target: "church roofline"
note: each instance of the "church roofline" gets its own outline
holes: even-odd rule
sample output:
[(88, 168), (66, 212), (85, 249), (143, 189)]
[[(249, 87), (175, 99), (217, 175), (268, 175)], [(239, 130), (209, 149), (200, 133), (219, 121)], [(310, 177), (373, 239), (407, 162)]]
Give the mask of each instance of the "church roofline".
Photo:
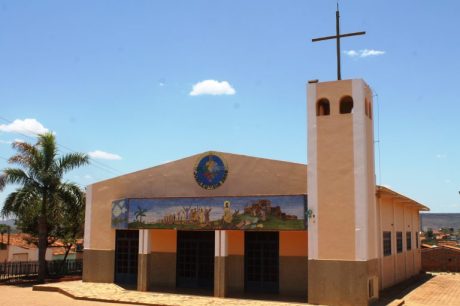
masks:
[(280, 160), (268, 158), (253, 156), (242, 154), (233, 153), (217, 151), (213, 150), (208, 150), (210, 151), (206, 151), (188, 156), (180, 158), (150, 167), (130, 172), (103, 180), (98, 181), (88, 185), (88, 186), (95, 185), (100, 183), (104, 183), (127, 176), (142, 172), (156, 169), (172, 163), (178, 162), (186, 159), (195, 158), (198, 160), (199, 157), (209, 152), (211, 152), (222, 155), (230, 155), (239, 157), (246, 158), (256, 159), (289, 164), (294, 164), (300, 166), (307, 166), (307, 164), (299, 163), (290, 161)]
[(430, 211), (430, 209), (426, 206), (414, 200), (394, 191), (386, 187), (377, 185), (376, 187), (377, 197), (379, 197), (384, 194), (388, 195), (394, 198), (399, 200), (400, 202), (406, 206), (413, 207), (415, 207), (419, 209), (419, 211)]

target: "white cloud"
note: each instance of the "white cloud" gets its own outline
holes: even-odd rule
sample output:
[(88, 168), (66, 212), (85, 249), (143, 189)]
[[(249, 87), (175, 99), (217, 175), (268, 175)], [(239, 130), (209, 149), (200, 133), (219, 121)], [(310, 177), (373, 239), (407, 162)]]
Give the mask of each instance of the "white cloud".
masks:
[(25, 134), (29, 136), (35, 136), (38, 134), (43, 134), (49, 132), (49, 129), (45, 128), (42, 124), (35, 119), (27, 118), (23, 120), (19, 119), (14, 120), (11, 124), (0, 124), (0, 131), (4, 132), (17, 133)]
[(92, 158), (96, 159), (113, 160), (120, 160), (123, 158), (119, 155), (115, 154), (106, 152), (99, 150), (94, 150), (96, 151), (89, 152), (88, 155)]
[(10, 144), (13, 142), (10, 141), (0, 140), (0, 144)]
[(436, 158), (440, 159), (444, 159), (448, 156), (445, 154), (438, 154), (437, 153)]
[(206, 80), (199, 82), (194, 85), (192, 90), (189, 94), (192, 96), (203, 95), (234, 95), (236, 92), (234, 88), (226, 81), (221, 81), (221, 82), (214, 80)]
[(367, 49), (362, 49), (362, 50), (355, 51), (357, 50), (347, 50), (343, 51), (344, 54), (350, 57), (356, 57), (363, 58), (371, 56), (376, 56), (383, 55), (387, 52), (381, 50)]
[(384, 55), (385, 53), (385, 51), (379, 50), (367, 49), (363, 49), (365, 50), (360, 50), (361, 53), (361, 57), (375, 56)]
[(343, 51), (343, 53), (351, 57), (354, 57), (359, 56), (358, 52), (354, 50), (347, 50)]

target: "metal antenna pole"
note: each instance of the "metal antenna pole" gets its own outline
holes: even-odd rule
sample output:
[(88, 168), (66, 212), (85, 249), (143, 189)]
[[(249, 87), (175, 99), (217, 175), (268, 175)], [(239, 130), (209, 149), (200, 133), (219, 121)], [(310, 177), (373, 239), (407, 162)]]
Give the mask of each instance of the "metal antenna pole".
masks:
[(339, 13), (338, 4), (337, 2), (336, 21), (336, 41), (337, 41), (336, 45), (337, 49), (337, 79), (340, 80), (341, 80), (341, 67), (340, 48), (340, 24), (339, 20), (340, 16)]

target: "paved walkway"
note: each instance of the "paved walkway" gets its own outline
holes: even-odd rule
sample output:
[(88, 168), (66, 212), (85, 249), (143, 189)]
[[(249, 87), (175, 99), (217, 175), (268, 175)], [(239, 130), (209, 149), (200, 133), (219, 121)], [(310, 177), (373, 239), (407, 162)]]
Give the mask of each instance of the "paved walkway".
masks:
[(410, 306), (425, 306), (429, 305), (450, 306), (460, 306), (460, 273), (453, 274), (449, 274), (435, 274), (431, 279), (419, 286), (404, 297), (405, 305)]
[(143, 292), (126, 290), (114, 284), (98, 283), (90, 283), (79, 281), (54, 283), (34, 286), (34, 291), (57, 291), (77, 299), (103, 302), (101, 301), (124, 303), (135, 305), (176, 306), (185, 306), (189, 305), (197, 306), (212, 305), (216, 306), (220, 305), (239, 306), (243, 305), (252, 306), (306, 306), (306, 303), (293, 303), (274, 301), (267, 301), (239, 299), (225, 298), (227, 299), (200, 296), (164, 293)]
[(85, 301), (74, 299), (57, 292), (48, 292), (32, 291), (31, 286), (19, 287), (21, 286), (4, 285), (0, 285), (0, 306), (76, 306), (126, 306), (126, 304), (111, 304), (104, 302)]
[[(114, 284), (84, 283), (80, 281), (72, 281), (34, 286), (34, 290), (51, 291), (57, 291), (76, 299), (75, 302), (80, 302), (85, 305), (98, 305), (103, 304), (98, 302), (124, 303), (131, 305), (160, 305), (164, 306), (187, 305), (199, 306), (206, 305), (222, 305), (239, 306), (243, 305), (254, 306), (306, 306), (306, 303), (291, 303), (275, 301), (266, 301), (235, 299), (227, 298), (225, 299), (210, 297), (176, 294), (142, 292), (126, 290)], [(400, 305), (404, 301), (404, 306), (460, 306), (460, 273), (454, 274), (440, 273), (424, 279), (420, 283), (398, 289), (394, 293), (387, 297), (383, 297), (377, 305)], [(16, 300), (21, 300), (31, 294), (41, 295), (46, 295), (50, 300), (55, 293), (36, 292), (26, 291), (31, 293), (29, 293), (18, 296)], [(0, 286), (0, 295), (10, 297), (8, 293), (3, 289), (11, 286)], [(5, 305), (21, 305), (14, 303), (2, 304), (2, 298), (0, 298), (0, 306)], [(42, 305), (56, 306), (61, 304), (52, 303)], [(64, 305), (75, 305), (70, 303)], [(20, 290), (26, 290), (21, 287)]]

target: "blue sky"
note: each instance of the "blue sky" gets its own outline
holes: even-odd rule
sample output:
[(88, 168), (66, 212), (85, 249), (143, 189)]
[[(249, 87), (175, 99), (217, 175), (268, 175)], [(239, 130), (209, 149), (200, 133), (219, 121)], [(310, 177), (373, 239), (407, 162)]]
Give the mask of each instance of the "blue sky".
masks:
[[(62, 151), (93, 152), (97, 158), (92, 165), (70, 173), (67, 178), (83, 185), (209, 150), (215, 150), (306, 163), (306, 82), (310, 79), (335, 80), (335, 45), (333, 41), (310, 43), (313, 37), (333, 35), (335, 31), (335, 1), (80, 1), (0, 1), (0, 170), (8, 165), (4, 159), (14, 154), (8, 143), (16, 138), (32, 142), (34, 138), (15, 133), (25, 126), (29, 129), (47, 129), (55, 132)], [(367, 35), (342, 39), (342, 78), (364, 78), (378, 95), (374, 122), (379, 124), (381, 173), (377, 172), (377, 181), (430, 207), (435, 212), (460, 212), (460, 206), (459, 102), (460, 40), (460, 20), (456, 15), (460, 8), (459, 1), (341, 1), (341, 28), (343, 32), (367, 31)], [(204, 84), (192, 95), (193, 87), (206, 79), (225, 83)], [(383, 51), (378, 55), (363, 56), (362, 50)], [(0, 204), (13, 188), (7, 188), (0, 196)], [(353, 57), (346, 55), (353, 51), (358, 55)], [(202, 94), (211, 91), (217, 95)]]

